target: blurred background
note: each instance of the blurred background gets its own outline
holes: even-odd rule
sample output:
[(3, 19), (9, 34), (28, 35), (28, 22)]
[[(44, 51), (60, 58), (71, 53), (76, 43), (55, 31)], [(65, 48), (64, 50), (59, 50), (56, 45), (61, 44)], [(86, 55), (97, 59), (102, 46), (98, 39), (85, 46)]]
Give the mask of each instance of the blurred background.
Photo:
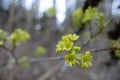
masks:
[[(26, 43), (20, 45), (16, 48), (15, 55), (19, 58), (23, 56), (29, 56), (29, 58), (36, 58), (34, 54), (38, 46), (43, 46), (46, 50), (45, 54), (37, 58), (55, 57), (56, 56), (63, 55), (61, 54), (56, 54), (55, 50), (57, 42), (60, 40), (61, 36), (69, 33), (73, 33), (79, 28), (77, 27), (73, 27), (73, 25), (71, 19), (72, 14), (76, 9), (81, 8), (83, 7), (84, 3), (87, 0), (0, 0), (0, 28), (5, 30), (6, 31), (10, 34), (15, 30), (13, 29), (21, 28), (26, 31), (30, 33), (31, 37), (31, 39)], [(103, 63), (109, 61), (110, 57), (107, 51), (100, 52), (93, 54), (94, 59), (93, 60), (93, 66), (85, 70), (83, 70), (78, 67), (69, 67), (61, 60), (43, 60), (34, 62), (34, 61), (30, 63), (29, 67), (25, 68), (15, 67), (11, 66), (10, 61), (10, 57), (6, 51), (2, 49), (0, 49), (0, 80), (120, 80), (120, 64), (118, 65), (111, 66), (107, 66)], [(84, 49), (90, 49), (107, 47), (108, 45), (109, 40), (106, 35), (102, 34), (93, 42)], [(99, 11), (104, 13), (106, 17), (106, 20), (109, 20), (111, 17), (111, 8), (112, 0), (103, 0), (98, 6)], [(88, 39), (90, 35), (85, 33), (85, 32), (80, 33), (80, 38), (78, 42), (79, 44), (83, 43), (86, 39)], [(89, 32), (87, 28), (84, 31)], [(97, 29), (93, 27), (94, 31)]]

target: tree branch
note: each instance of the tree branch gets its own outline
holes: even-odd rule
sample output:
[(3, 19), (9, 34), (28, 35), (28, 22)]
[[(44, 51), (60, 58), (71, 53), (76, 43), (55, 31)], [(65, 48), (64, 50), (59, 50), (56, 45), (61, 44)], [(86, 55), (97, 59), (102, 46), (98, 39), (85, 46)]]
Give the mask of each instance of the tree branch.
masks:
[(111, 50), (116, 50), (120, 48), (114, 47), (108, 47), (108, 48), (96, 49), (91, 50), (91, 52), (98, 52)]
[(10, 49), (8, 48), (4, 45), (0, 47), (2, 47), (2, 48), (9, 52), (10, 52), (10, 53), (15, 60), (16, 65), (19, 66), (19, 62), (16, 55), (15, 56), (15, 52), (16, 46), (13, 46), (13, 49)]
[[(31, 63), (37, 62), (46, 61), (59, 60), (57, 61), (62, 60), (64, 60), (64, 56), (58, 56), (56, 57), (41, 58), (37, 58), (29, 59), (28, 61)], [(90, 50), (91, 53), (98, 52), (107, 51), (112, 50), (116, 50), (120, 48), (117, 47), (109, 47), (107, 48), (95, 49)]]
[(42, 58), (37, 58), (31, 59), (28, 61), (32, 63), (36, 62), (45, 61), (58, 60), (63, 60), (64, 58), (64, 56), (56, 56), (58, 57), (54, 57)]

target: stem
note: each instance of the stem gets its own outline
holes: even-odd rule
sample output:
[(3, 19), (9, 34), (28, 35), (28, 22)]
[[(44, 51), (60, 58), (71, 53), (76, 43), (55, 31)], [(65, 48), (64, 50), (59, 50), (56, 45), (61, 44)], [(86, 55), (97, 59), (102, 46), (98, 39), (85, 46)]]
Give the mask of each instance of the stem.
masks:
[(91, 41), (93, 39), (99, 35), (99, 33), (100, 35), (102, 31), (101, 30), (98, 32), (93, 36), (94, 35), (91, 36), (92, 38), (84, 42), (82, 46), (81, 45), (81, 49), (88, 45)]
[(19, 66), (19, 62), (16, 55), (15, 56), (15, 52), (16, 46), (13, 46), (13, 48), (11, 52), (11, 54), (15, 60), (16, 65)]
[(90, 43), (90, 39), (86, 41), (85, 40), (82, 46), (81, 45), (81, 50), (83, 48)]

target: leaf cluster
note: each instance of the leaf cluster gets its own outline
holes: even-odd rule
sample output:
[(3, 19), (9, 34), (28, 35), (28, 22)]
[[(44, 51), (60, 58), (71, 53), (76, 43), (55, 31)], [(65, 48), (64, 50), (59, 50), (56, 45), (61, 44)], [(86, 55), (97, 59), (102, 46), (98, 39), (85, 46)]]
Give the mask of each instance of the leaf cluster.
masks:
[(120, 38), (117, 40), (112, 40), (110, 41), (111, 45), (116, 47), (119, 48), (115, 50), (115, 55), (118, 57), (120, 57)]
[(84, 54), (78, 54), (81, 50), (82, 49), (78, 46), (75, 46), (74, 43), (78, 38), (79, 36), (75, 34), (69, 34), (64, 36), (63, 36), (61, 40), (62, 41), (59, 41), (56, 47), (57, 47), (56, 50), (57, 53), (61, 52), (65, 52), (66, 50), (67, 53), (64, 57), (66, 63), (70, 66), (76, 66), (74, 65), (79, 66), (82, 68), (86, 68), (92, 65), (91, 60), (92, 62), (92, 58), (91, 53), (92, 52), (88, 51)]
[(10, 35), (8, 39), (9, 39), (9, 42), (13, 45), (19, 45), (19, 43), (28, 41), (30, 38), (30, 37), (29, 33), (19, 28), (17, 29)]
[(101, 28), (99, 29), (104, 29), (107, 24), (105, 21), (105, 17), (103, 13), (99, 12), (98, 12), (97, 8), (87, 7), (89, 8), (85, 10), (85, 11), (84, 13), (82, 9), (77, 9), (72, 15), (72, 19), (73, 25), (79, 27), (83, 27), (82, 24), (87, 24), (91, 22), (92, 20), (96, 19), (97, 21), (97, 25)]

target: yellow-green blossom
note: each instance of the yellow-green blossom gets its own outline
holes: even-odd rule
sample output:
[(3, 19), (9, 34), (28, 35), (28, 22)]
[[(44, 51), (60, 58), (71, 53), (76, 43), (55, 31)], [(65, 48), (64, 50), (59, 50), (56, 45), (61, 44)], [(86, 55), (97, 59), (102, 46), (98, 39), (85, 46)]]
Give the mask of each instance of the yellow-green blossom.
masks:
[(92, 66), (92, 62), (91, 64), (92, 58), (90, 50), (89, 52), (88, 50), (85, 54), (81, 54), (80, 56), (80, 60), (81, 62), (80, 67), (84, 69), (90, 66)]
[(57, 52), (65, 51), (69, 51), (73, 46), (73, 42), (69, 40), (65, 41), (59, 41), (56, 49)]
[(76, 54), (74, 53), (70, 53), (66, 55), (65, 56), (65, 61), (69, 66), (73, 66), (79, 64), (79, 61), (77, 61), (76, 56)]
[(69, 39), (68, 41), (64, 41), (63, 44), (64, 44), (63, 48), (64, 52), (66, 50), (67, 51), (71, 50), (71, 49), (73, 46), (73, 41), (72, 43)]
[(75, 41), (80, 37), (75, 34), (69, 34), (65, 36), (72, 41)]
[(77, 46), (74, 46), (74, 41), (76, 41), (77, 40), (79, 36), (78, 36), (75, 34), (70, 34), (63, 36), (61, 41), (59, 41), (56, 47), (57, 47), (56, 50), (57, 52), (61, 52), (65, 51), (69, 52), (63, 57), (65, 58), (65, 62), (70, 66), (76, 66), (74, 65), (79, 66), (82, 68), (86, 68), (92, 65), (91, 60), (92, 62), (92, 58), (91, 53), (92, 52), (88, 51), (84, 54), (77, 54), (79, 51), (80, 53), (81, 47)]
[(56, 47), (57, 47), (56, 50), (56, 52), (69, 51), (73, 48), (74, 42), (75, 41), (77, 40), (79, 36), (78, 36), (75, 34), (70, 34), (63, 36), (61, 41), (59, 41)]
[(88, 7), (90, 8), (86, 9), (83, 20), (81, 21), (85, 24), (91, 22), (89, 21), (96, 17), (98, 10), (97, 12), (97, 8)]
[(82, 49), (78, 46), (74, 46), (73, 49), (73, 51), (78, 52)]

